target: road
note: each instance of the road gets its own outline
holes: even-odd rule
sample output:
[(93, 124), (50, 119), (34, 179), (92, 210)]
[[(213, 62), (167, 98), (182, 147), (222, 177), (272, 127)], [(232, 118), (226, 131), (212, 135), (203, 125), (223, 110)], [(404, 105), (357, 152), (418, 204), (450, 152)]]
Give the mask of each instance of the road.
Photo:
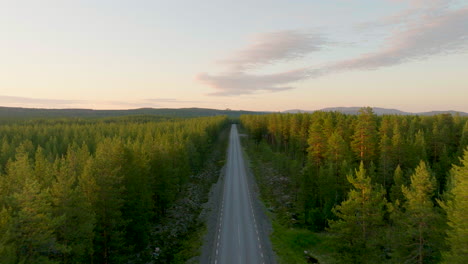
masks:
[(215, 247), (213, 263), (217, 264), (260, 263), (265, 263), (264, 248), (262, 234), (258, 229), (256, 216), (249, 187), (245, 165), (240, 145), (239, 136), (237, 127), (234, 123), (231, 128), (224, 184), (224, 191), (217, 226), (217, 230)]

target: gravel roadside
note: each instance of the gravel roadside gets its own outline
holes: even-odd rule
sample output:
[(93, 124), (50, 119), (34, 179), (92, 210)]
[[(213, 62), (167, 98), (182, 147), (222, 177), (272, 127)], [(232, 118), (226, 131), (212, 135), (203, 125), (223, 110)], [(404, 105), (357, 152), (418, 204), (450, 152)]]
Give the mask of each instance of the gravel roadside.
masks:
[(204, 264), (211, 263), (211, 259), (213, 255), (213, 251), (215, 247), (216, 229), (218, 218), (221, 208), (221, 204), (223, 193), (224, 182), (224, 178), (226, 167), (225, 165), (221, 171), (218, 181), (212, 185), (209, 196), (209, 200), (204, 206), (203, 210), (200, 217), (205, 221), (207, 227), (207, 231), (204, 238), (203, 243), (202, 249), (200, 257), (200, 263)]

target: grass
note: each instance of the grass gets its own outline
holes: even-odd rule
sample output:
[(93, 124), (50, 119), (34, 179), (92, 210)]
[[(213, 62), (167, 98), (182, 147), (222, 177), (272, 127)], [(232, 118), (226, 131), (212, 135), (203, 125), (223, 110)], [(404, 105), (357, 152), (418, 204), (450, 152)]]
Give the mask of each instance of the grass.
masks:
[(302, 263), (307, 264), (304, 251), (308, 251), (310, 255), (319, 260), (319, 263), (326, 264), (334, 263), (333, 259), (331, 256), (333, 252), (328, 246), (329, 235), (322, 233), (315, 233), (307, 229), (293, 228), (289, 228), (282, 225), (276, 220), (272, 219), (273, 234), (270, 237), (273, 247), (273, 249), (278, 257), (279, 264), (291, 264), (295, 263), (300, 264)]

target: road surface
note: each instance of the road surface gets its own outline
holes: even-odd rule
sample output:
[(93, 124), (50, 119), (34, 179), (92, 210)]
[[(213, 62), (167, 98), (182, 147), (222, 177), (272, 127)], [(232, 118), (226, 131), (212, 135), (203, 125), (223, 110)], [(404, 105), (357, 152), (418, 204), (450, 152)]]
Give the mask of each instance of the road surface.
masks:
[(250, 193), (246, 170), (240, 144), (237, 127), (234, 123), (231, 128), (224, 184), (224, 190), (216, 231), (214, 256), (212, 263), (218, 264), (261, 263), (265, 263), (264, 249), (262, 234), (258, 228), (257, 221)]

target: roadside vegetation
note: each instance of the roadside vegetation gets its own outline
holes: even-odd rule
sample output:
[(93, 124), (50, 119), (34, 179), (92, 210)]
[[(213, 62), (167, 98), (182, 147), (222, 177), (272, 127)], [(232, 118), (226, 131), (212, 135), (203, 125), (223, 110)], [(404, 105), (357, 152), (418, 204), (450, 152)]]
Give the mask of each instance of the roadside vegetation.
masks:
[(278, 114), (241, 116), (241, 124), (249, 136), (244, 142), (265, 204), (271, 213), (274, 229), (271, 239), (280, 263), (381, 263), (463, 263), (467, 256), (467, 237), (465, 225), (468, 220), (466, 193), (468, 158), (468, 118), (446, 114), (431, 116), (400, 116), (396, 115), (376, 116), (370, 108), (363, 108), (358, 116), (331, 112), (318, 112), (311, 114)]

